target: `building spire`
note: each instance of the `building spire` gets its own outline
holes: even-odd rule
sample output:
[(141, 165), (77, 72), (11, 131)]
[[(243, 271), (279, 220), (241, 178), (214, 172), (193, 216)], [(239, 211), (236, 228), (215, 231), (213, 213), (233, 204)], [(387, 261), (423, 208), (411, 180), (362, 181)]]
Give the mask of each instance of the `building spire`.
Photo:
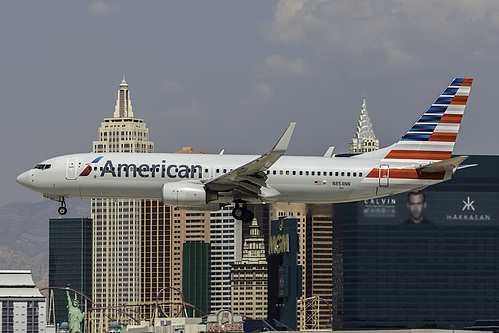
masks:
[(354, 135), (350, 141), (349, 153), (354, 154), (367, 152), (379, 149), (379, 141), (376, 137), (373, 130), (369, 115), (368, 114), (366, 104), (365, 91), (363, 94), (362, 105), (356, 128)]
[(125, 74), (123, 74), (123, 79), (119, 87), (118, 93), (118, 97), (115, 108), (114, 117), (117, 118), (133, 118), (132, 106), (131, 104), (130, 93), (127, 82), (125, 80)]

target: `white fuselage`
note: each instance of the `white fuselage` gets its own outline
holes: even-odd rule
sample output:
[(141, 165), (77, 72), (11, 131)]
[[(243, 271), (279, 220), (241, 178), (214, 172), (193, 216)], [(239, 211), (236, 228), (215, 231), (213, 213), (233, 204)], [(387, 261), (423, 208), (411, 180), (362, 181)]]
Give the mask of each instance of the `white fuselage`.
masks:
[[(167, 183), (183, 181), (201, 183), (217, 177), (258, 157), (254, 155), (171, 154), (152, 153), (144, 154), (118, 153), (87, 153), (62, 156), (46, 160), (18, 177), (18, 182), (30, 189), (48, 196), (87, 198), (129, 198), (162, 199), (162, 186)], [(355, 201), (384, 196), (426, 187), (450, 178), (450, 173), (442, 180), (390, 178), (390, 169), (407, 168), (407, 164), (399, 165), (395, 162), (391, 165), (384, 165), (386, 172), (383, 176), (377, 174), (373, 175), (373, 169), (380, 167), (379, 159), (336, 157), (283, 156), (266, 171), (267, 176), (266, 187), (262, 188), (262, 197), (252, 203), (271, 202), (334, 203)], [(222, 196), (213, 202), (228, 203), (233, 199)]]

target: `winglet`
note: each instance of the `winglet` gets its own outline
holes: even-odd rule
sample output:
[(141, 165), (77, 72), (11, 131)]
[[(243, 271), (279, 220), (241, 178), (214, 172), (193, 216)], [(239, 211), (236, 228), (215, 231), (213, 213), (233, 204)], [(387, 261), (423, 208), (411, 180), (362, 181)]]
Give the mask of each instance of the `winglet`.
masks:
[(286, 130), (281, 137), (272, 150), (274, 152), (284, 153), (286, 151), (290, 141), (293, 132), (296, 124), (296, 122), (291, 122), (293, 123), (290, 123)]

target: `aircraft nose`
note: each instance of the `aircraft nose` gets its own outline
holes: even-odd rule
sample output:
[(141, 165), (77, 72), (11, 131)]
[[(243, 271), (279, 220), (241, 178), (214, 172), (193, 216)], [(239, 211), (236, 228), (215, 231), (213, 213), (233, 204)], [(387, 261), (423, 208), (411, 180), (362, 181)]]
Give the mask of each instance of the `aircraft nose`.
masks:
[(24, 186), (30, 185), (29, 184), (29, 171), (25, 171), (27, 172), (24, 172), (17, 177), (16, 181), (20, 184)]

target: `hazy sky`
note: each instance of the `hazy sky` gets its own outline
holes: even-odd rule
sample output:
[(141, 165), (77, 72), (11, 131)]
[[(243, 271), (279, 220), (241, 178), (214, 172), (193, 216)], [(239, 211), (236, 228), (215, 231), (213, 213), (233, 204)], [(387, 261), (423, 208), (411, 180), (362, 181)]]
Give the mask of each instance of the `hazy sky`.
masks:
[(124, 73), (130, 90), (135, 117), (145, 119), (157, 152), (177, 151), (184, 146), (211, 153), (263, 153), (272, 147), (289, 122), (298, 122), (287, 154), (321, 155), (333, 144), (338, 152), (346, 152), (355, 128), (364, 92), (375, 132), (382, 147), (397, 141), (455, 77), (471, 77), (475, 79), (455, 151), (459, 154), (497, 154), (499, 114), (497, 110), (499, 41), (499, 2), (495, 0), (369, 0), (327, 1), (323, 0), (251, 1), (66, 1), (10, 1), (3, 3), (0, 13), (0, 60), (1, 154), (3, 158), (0, 205), (18, 201), (37, 202), (42, 197), (15, 183), (16, 176), (44, 159), (62, 154), (91, 151), (102, 119), (113, 115), (119, 85)]

